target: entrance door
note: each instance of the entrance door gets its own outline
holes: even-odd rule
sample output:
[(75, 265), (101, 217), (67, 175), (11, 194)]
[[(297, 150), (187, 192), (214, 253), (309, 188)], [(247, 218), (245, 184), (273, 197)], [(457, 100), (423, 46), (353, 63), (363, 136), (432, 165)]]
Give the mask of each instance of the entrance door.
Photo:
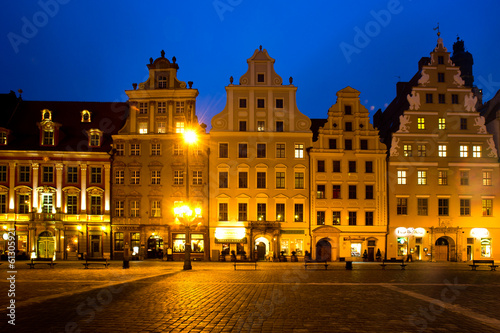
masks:
[(435, 260), (438, 261), (448, 261), (449, 259), (449, 245), (448, 240), (442, 237), (436, 241), (435, 246)]
[(473, 255), (472, 257), (473, 250), (472, 252), (472, 247), (471, 245), (467, 245), (467, 260), (469, 261), (473, 260)]
[(265, 260), (266, 252), (266, 247), (265, 243), (261, 242), (257, 244), (257, 259), (260, 260)]
[(421, 258), (420, 245), (416, 245), (415, 248), (416, 248), (415, 253), (416, 251), (416, 260), (421, 260)]
[(91, 257), (102, 257), (101, 252), (101, 236), (99, 235), (91, 235), (91, 242), (90, 246), (91, 250)]
[(374, 247), (368, 247), (368, 261), (374, 261)]
[(323, 239), (318, 242), (316, 246), (316, 260), (321, 261), (331, 261), (331, 244), (325, 239)]
[(148, 258), (160, 258), (160, 260), (163, 256), (163, 239), (157, 236), (151, 236), (148, 240), (148, 245), (147, 254)]
[(46, 231), (44, 231), (39, 235), (38, 242), (38, 257), (41, 258), (53, 258), (54, 254), (55, 244), (54, 238), (50, 232)]

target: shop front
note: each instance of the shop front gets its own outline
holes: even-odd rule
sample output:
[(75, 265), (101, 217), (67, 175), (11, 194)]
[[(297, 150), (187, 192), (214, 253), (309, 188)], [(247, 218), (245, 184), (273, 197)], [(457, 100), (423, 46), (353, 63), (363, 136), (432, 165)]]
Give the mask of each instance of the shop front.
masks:
[(205, 245), (209, 243), (207, 229), (203, 227), (189, 229), (179, 226), (174, 226), (171, 231), (171, 241), (168, 243), (172, 245), (167, 248), (167, 256), (172, 252), (172, 257), (174, 261), (182, 261), (184, 260), (186, 240), (186, 232), (189, 232), (189, 237), (191, 244), (191, 260), (208, 260), (208, 252)]
[(246, 259), (249, 252), (249, 250), (245, 227), (216, 227), (214, 234), (214, 247), (212, 247), (211, 260), (214, 261), (229, 261), (232, 253), (236, 255), (238, 260), (242, 260)]

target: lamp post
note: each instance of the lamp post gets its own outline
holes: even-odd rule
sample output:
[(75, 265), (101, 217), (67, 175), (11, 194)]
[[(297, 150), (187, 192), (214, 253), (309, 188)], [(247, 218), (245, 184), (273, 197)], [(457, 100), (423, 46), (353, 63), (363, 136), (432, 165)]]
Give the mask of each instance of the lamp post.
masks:
[(185, 228), (185, 245), (184, 270), (192, 270), (190, 255), (191, 255), (191, 241), (190, 234), (191, 226), (197, 224), (196, 221), (197, 219), (201, 218), (201, 214), (202, 212), (201, 208), (195, 208), (194, 215), (192, 210), (188, 205), (184, 205), (179, 207), (174, 207), (174, 214), (176, 218), (176, 223), (183, 225)]

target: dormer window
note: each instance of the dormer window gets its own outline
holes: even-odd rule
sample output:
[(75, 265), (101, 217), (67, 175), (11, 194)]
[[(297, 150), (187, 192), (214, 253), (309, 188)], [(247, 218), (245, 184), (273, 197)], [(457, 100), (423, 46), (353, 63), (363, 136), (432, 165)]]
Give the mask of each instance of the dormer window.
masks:
[(352, 109), (350, 105), (345, 105), (344, 108), (344, 113), (347, 115), (351, 115), (352, 113)]
[(0, 145), (7, 145), (7, 138), (8, 132), (6, 131), (0, 131)]
[(263, 74), (257, 74), (257, 82), (262, 83), (266, 82), (265, 81), (265, 75)]
[(43, 130), (42, 135), (42, 145), (47, 146), (53, 146), (54, 144), (54, 132), (51, 130)]
[(51, 111), (47, 109), (44, 109), (40, 112), (42, 112), (42, 120), (48, 121), (52, 120), (52, 113)]
[(158, 76), (158, 88), (167, 88), (167, 77), (162, 75), (160, 76)]
[(89, 133), (89, 147), (100, 147), (101, 145), (102, 132), (98, 130), (94, 129), (91, 129)]
[(91, 122), (91, 114), (88, 110), (85, 110), (81, 111), (81, 122)]

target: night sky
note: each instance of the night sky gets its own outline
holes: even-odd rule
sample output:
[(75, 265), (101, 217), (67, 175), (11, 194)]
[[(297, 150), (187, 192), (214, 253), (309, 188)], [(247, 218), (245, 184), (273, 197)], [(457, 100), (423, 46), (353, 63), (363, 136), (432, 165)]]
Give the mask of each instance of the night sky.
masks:
[(297, 100), (299, 110), (311, 118), (326, 118), (328, 108), (335, 103), (337, 90), (350, 86), (360, 91), (362, 103), (373, 113), (380, 108), (384, 109), (395, 96), (397, 80), (407, 81), (416, 73), (418, 60), (432, 51), (437, 39), (435, 28), (438, 22), (445, 45), (450, 52), (457, 35), (465, 41), (466, 49), (474, 55), (475, 84), (483, 90), (485, 102), (500, 88), (500, 21), (498, 17), (500, 2), (390, 0), (386, 1), (289, 1), (252, 0), (146, 1), (43, 0), (39, 1), (4, 1), (0, 14), (1, 40), (0, 93), (21, 89), (25, 100), (92, 101), (126, 101), (125, 90), (145, 80), (150, 57), (157, 58), (163, 48), (168, 58), (176, 57), (179, 65), (178, 78), (183, 81), (194, 81), (193, 87), (199, 90), (197, 110), (200, 121), (210, 124), (210, 118), (225, 107), (225, 86), (229, 84), (229, 77), (233, 76), (236, 84), (247, 69), (247, 60), (261, 44), (276, 61), (275, 68), (286, 85), (291, 75), (298, 89)]

